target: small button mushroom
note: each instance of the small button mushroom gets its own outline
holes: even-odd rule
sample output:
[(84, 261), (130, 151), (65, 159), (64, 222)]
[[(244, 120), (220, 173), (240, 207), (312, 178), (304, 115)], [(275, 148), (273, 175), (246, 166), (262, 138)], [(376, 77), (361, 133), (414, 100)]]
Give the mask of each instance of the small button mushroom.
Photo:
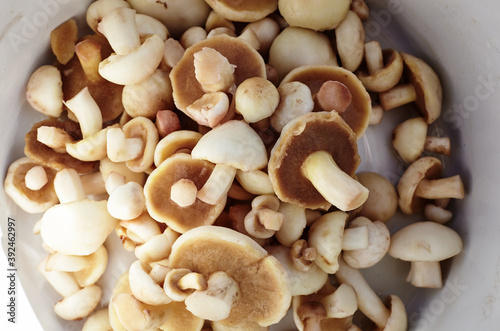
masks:
[[(216, 226), (201, 226), (188, 231), (180, 236), (173, 245), (169, 259), (171, 268), (186, 268), (203, 275), (208, 279), (208, 293), (211, 287), (209, 275), (218, 274), (217, 278), (221, 279), (220, 283), (235, 284), (240, 290), (240, 299), (235, 302), (230, 309), (229, 316), (221, 321), (225, 325), (244, 329), (248, 323), (256, 323), (264, 327), (276, 323), (282, 319), (289, 307), (291, 297), (286, 272), (276, 258), (271, 256), (259, 245), (247, 236), (230, 229)], [(216, 313), (204, 305), (204, 312), (211, 315)], [(236, 288), (232, 284), (230, 288)]]
[(369, 194), (368, 198), (361, 208), (358, 214), (360, 216), (364, 216), (371, 220), (385, 223), (395, 215), (398, 205), (398, 197), (394, 185), (381, 175), (374, 172), (361, 172), (357, 174), (358, 181), (369, 190)]
[(368, 91), (377, 92), (384, 92), (396, 86), (400, 80), (403, 73), (403, 59), (399, 52), (392, 49), (382, 50), (379, 43), (376, 41), (370, 41), (364, 45), (365, 54), (366, 68), (360, 68), (356, 73), (356, 74)]
[(364, 51), (365, 30), (361, 19), (353, 11), (348, 10), (345, 17), (335, 29), (336, 44), (338, 53), (343, 67), (353, 72), (359, 67), (363, 59)]
[(203, 291), (207, 289), (208, 285), (206, 280), (204, 276), (198, 273), (192, 272), (189, 269), (181, 268), (179, 269), (173, 269), (168, 272), (165, 277), (163, 286), (165, 291), (166, 295), (176, 302), (182, 302), (191, 294), (196, 290)]
[[(368, 196), (368, 190), (357, 181), (351, 177), (360, 161), (357, 151), (356, 138), (355, 134), (336, 112), (315, 112), (303, 115), (288, 123), (282, 131), (279, 139), (273, 149), (268, 166), (269, 176), (277, 196), (283, 201), (296, 204), (306, 208), (319, 208), (328, 209), (331, 204), (342, 210), (354, 210), (363, 204)], [(328, 183), (337, 183), (332, 186)], [(295, 178), (291, 182), (289, 178)], [(309, 143), (315, 141), (314, 145)]]
[(44, 187), (48, 182), (48, 179), (47, 174), (45, 170), (42, 166), (34, 166), (27, 171), (24, 179), (25, 181), (26, 188), (31, 189), (29, 190), (37, 191)]
[(441, 271), (439, 262), (452, 257), (460, 253), (463, 248), (463, 242), (459, 235), (453, 230), (441, 224), (433, 222), (416, 222), (405, 227), (393, 234), (391, 238), (391, 245), (389, 253), (392, 257), (412, 262), (412, 266), (407, 280), (413, 285), (417, 287), (442, 288), (442, 283)]
[(279, 0), (279, 8), (280, 12), (288, 23), (292, 26), (298, 26), (319, 31), (335, 29), (344, 19), (349, 9), (351, 2), (347, 0), (319, 0), (309, 1), (305, 7), (304, 1), (296, 0)]
[(303, 239), (299, 239), (293, 243), (290, 249), (290, 258), (294, 267), (298, 270), (302, 271), (306, 271), (310, 269), (314, 265), (313, 263), (317, 257), (317, 252), (316, 248), (308, 246), (307, 242)]
[(399, 204), (400, 209), (406, 214), (412, 214), (423, 210), (425, 204), (427, 199), (456, 198), (461, 200), (465, 195), (462, 181), (459, 175), (446, 178), (436, 179), (440, 178), (442, 170), (442, 164), (440, 160), (436, 158), (427, 156), (419, 159), (411, 164), (407, 169), (401, 178), (398, 184)]
[(340, 267), (335, 276), (341, 284), (348, 284), (355, 290), (357, 298), (359, 310), (372, 321), (375, 323), (378, 328), (386, 330), (406, 330), (407, 326), (407, 320), (406, 311), (402, 302), (397, 296), (391, 294), (390, 311), (378, 296), (370, 287), (359, 270), (352, 268), (341, 259), (339, 261)]
[[(328, 81), (335, 81), (341, 83), (347, 87), (352, 97), (352, 101), (347, 109), (341, 115), (344, 120), (356, 134), (358, 138), (362, 137), (367, 128), (371, 111), (371, 100), (370, 96), (359, 79), (351, 72), (341, 67), (314, 65), (309, 65), (297, 68), (292, 71), (282, 80), (281, 85), (293, 81), (298, 81), (303, 83), (310, 88), (312, 95), (316, 95), (323, 84)], [(319, 111), (322, 109), (316, 101), (314, 111)]]
[(320, 302), (322, 303), (326, 310), (327, 316), (329, 318), (343, 318), (351, 316), (357, 311), (358, 307), (356, 293), (350, 285), (346, 284), (341, 284), (334, 292), (322, 298)]
[(133, 118), (140, 116), (154, 120), (159, 109), (173, 109), (172, 89), (168, 73), (160, 70), (155, 70), (150, 76), (136, 84), (127, 85), (123, 88), (122, 101), (125, 111)]
[(428, 129), (428, 125), (422, 117), (417, 117), (406, 120), (398, 125), (393, 131), (392, 138), (392, 143), (399, 156), (407, 163), (412, 163), (420, 157), (424, 150), (427, 151), (446, 155), (450, 155), (450, 139), (447, 137), (433, 137), (427, 136)]
[(346, 226), (347, 214), (343, 212), (338, 211), (326, 214), (315, 221), (309, 230), (308, 237), (309, 246), (315, 248), (318, 254), (315, 263), (328, 274), (333, 274), (337, 271), (339, 266), (338, 261), (342, 248), (342, 240), (345, 224)]
[[(199, 191), (207, 181), (213, 171), (214, 167), (212, 163), (202, 160), (193, 159), (189, 154), (179, 153), (170, 157), (164, 161), (150, 174), (144, 187), (144, 191), (146, 198), (146, 204), (148, 212), (156, 221), (165, 223), (175, 231), (182, 233), (194, 227), (212, 224), (220, 214), (224, 208), (226, 199), (222, 199), (218, 204), (212, 205), (196, 199), (195, 203), (187, 207), (181, 207), (171, 199), (171, 188), (174, 183), (181, 179), (188, 179), (194, 182)], [(185, 169), (180, 172), (179, 169)]]
[(41, 233), (43, 239), (49, 247), (64, 254), (73, 255), (87, 255), (96, 251), (104, 242), (108, 236), (117, 225), (117, 220), (112, 217), (108, 212), (106, 206), (108, 202), (104, 201), (82, 200), (53, 206), (45, 212), (42, 218)]
[(136, 12), (134, 9), (123, 7), (117, 7), (103, 17), (98, 24), (97, 30), (106, 37), (106, 38), (116, 54), (121, 55), (127, 54), (140, 46), (141, 43), (135, 18)]
[(86, 138), (100, 131), (103, 126), (103, 121), (101, 111), (98, 105), (90, 94), (88, 87), (85, 87), (71, 99), (65, 102), (65, 104), (73, 113), (77, 119), (81, 129), (83, 138)]
[(154, 162), (154, 155), (155, 149), (159, 141), (159, 136), (155, 124), (149, 119), (145, 117), (135, 117), (123, 126), (123, 131), (126, 138), (139, 138), (142, 142), (142, 148), (139, 157), (126, 161), (127, 167), (134, 172), (143, 172), (150, 168)]
[(115, 9), (120, 7), (131, 8), (127, 1), (123, 0), (97, 0), (91, 4), (87, 9), (86, 16), (86, 21), (89, 27), (95, 32), (97, 32), (98, 23), (102, 20), (102, 18)]
[(180, 43), (183, 48), (186, 49), (207, 38), (207, 33), (205, 29), (200, 26), (193, 26), (186, 30), (182, 35), (179, 40)]
[(170, 78), (172, 83), (174, 103), (178, 109), (185, 113), (187, 107), (203, 96), (204, 92), (196, 77), (194, 61), (195, 61), (194, 55), (205, 48), (209, 48), (215, 50), (228, 60), (230, 64), (235, 66), (234, 71), (234, 82), (236, 86), (248, 78), (253, 77), (266, 77), (266, 71), (264, 61), (258, 52), (244, 40), (224, 35), (219, 35), (199, 42), (187, 49), (182, 58), (172, 70), (170, 73)]
[(389, 249), (390, 243), (390, 233), (385, 224), (379, 221), (373, 222), (365, 217), (361, 216), (356, 218), (349, 223), (348, 229), (353, 229), (362, 227), (366, 227), (368, 231), (368, 246), (362, 249), (346, 250), (344, 248), (343, 255), (344, 261), (352, 267), (357, 269), (368, 268), (376, 264), (385, 256)]
[(211, 92), (205, 94), (200, 98), (186, 108), (186, 113), (200, 125), (213, 128), (220, 124), (226, 117), (229, 111), (230, 103), (228, 96), (222, 92)]
[(180, 130), (171, 133), (166, 136), (160, 140), (155, 148), (154, 159), (154, 164), (157, 168), (164, 160), (177, 153), (182, 151), (184, 152), (191, 151), (196, 145), (201, 138), (202, 134), (194, 131), (184, 130)]
[(89, 315), (86, 320), (82, 328), (82, 331), (94, 331), (98, 330), (105, 331), (111, 331), (113, 330), (110, 323), (109, 318), (109, 311), (107, 307), (106, 308), (102, 308)]
[(143, 141), (139, 138), (126, 138), (125, 134), (121, 128), (115, 127), (107, 130), (106, 135), (106, 145), (107, 157), (113, 162), (124, 162), (138, 158), (140, 156), (143, 145)]
[(75, 45), (78, 38), (78, 28), (74, 19), (69, 19), (61, 24), (50, 32), (50, 42), (52, 51), (56, 57), (58, 62), (65, 64), (71, 60), (75, 53)]
[(213, 0), (206, 0), (207, 4), (217, 13), (228, 20), (240, 22), (251, 22), (259, 20), (274, 12), (278, 6), (278, 0), (261, 0), (250, 2), (237, 2), (225, 0), (221, 1)]
[(172, 301), (165, 293), (162, 287), (153, 280), (149, 275), (150, 267), (139, 260), (131, 263), (129, 270), (129, 281), (131, 290), (135, 298), (146, 304), (155, 305), (161, 305), (169, 303)]
[(234, 97), (235, 101), (236, 112), (242, 115), (244, 119), (247, 123), (255, 123), (272, 115), (278, 106), (280, 100), (280, 96), (275, 86), (271, 82), (264, 78), (260, 77), (253, 77), (244, 81), (238, 86)]
[(411, 102), (415, 102), (420, 113), (428, 124), (432, 123), (441, 115), (442, 91), (441, 84), (439, 78), (434, 70), (424, 61), (411, 55), (405, 53), (401, 53), (405, 66), (407, 70), (410, 83), (402, 85), (398, 85), (387, 91), (380, 93), (379, 98), (381, 104), (385, 111), (404, 105)]
[(308, 29), (297, 27), (288, 27), (279, 34), (274, 40), (269, 51), (269, 59), (268, 63), (277, 69), (279, 80), (283, 79), (289, 72), (298, 67), (305, 65), (322, 65), (337, 66), (338, 64), (330, 41), (326, 35)]
[(246, 232), (252, 237), (262, 239), (266, 239), (272, 237), (276, 231), (279, 231), (283, 224), (284, 219), (284, 215), (278, 212), (280, 201), (275, 195), (261, 195), (252, 200), (251, 207), (252, 205), (252, 210), (245, 216), (244, 225)]
[(145, 198), (142, 186), (135, 182), (132, 181), (117, 187), (111, 192), (107, 202), (107, 209), (110, 215), (115, 218), (121, 220), (131, 220), (140, 216), (144, 211), (146, 204)]
[(288, 83), (282, 84), (277, 88), (280, 98), (279, 103), (275, 111), (271, 116), (270, 121), (271, 126), (277, 131), (280, 132), (287, 123), (299, 116), (313, 111), (314, 107), (314, 102), (309, 87), (300, 82), (290, 82)]
[(30, 160), (27, 156), (14, 161), (9, 167), (4, 182), (4, 189), (7, 194), (20, 208), (29, 213), (41, 213), (58, 203), (58, 198), (55, 191), (53, 183), (56, 172), (49, 168), (43, 167), (47, 182), (40, 189), (36, 190), (30, 189), (28, 186), (39, 180), (44, 181), (43, 174), (41, 179), (35, 172), (30, 175), (37, 175), (35, 179), (26, 178), (31, 169), (39, 167), (39, 165)]
[(266, 58), (269, 52), (270, 46), (280, 31), (280, 27), (276, 21), (269, 17), (267, 17), (260, 20), (252, 22), (246, 25), (242, 31), (243, 34), (248, 30), (253, 30), (258, 39), (259, 43), (258, 52)]
[(35, 70), (28, 80), (26, 91), (26, 99), (33, 108), (44, 115), (52, 117), (59, 117), (63, 110), (63, 101), (62, 80), (60, 71), (55, 66), (49, 65), (44, 65)]
[(75, 170), (70, 168), (66, 168), (61, 170), (56, 173), (54, 180), (54, 188), (59, 200), (62, 204), (71, 202), (84, 200), (86, 196), (79, 174)]
[(295, 267), (291, 258), (292, 251), (288, 248), (280, 245), (278, 246), (265, 246), (266, 250), (280, 262), (286, 271), (289, 279), (290, 289), (292, 297), (299, 295), (308, 295), (317, 292), (327, 280), (328, 274), (316, 265), (313, 262), (307, 270), (300, 270)]

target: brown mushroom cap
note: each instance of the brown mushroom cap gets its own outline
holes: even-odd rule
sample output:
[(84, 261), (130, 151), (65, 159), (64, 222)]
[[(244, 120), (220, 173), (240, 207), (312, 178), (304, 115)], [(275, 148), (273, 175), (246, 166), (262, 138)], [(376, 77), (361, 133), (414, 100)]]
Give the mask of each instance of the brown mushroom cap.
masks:
[(204, 95), (202, 88), (195, 75), (194, 58), (194, 54), (206, 47), (214, 49), (226, 57), (231, 64), (236, 66), (234, 73), (235, 77), (235, 84), (238, 85), (248, 78), (255, 77), (266, 77), (266, 71), (265, 64), (259, 53), (246, 42), (240, 39), (224, 35), (219, 35), (199, 42), (188, 48), (185, 52), (182, 58), (172, 70), (170, 74), (172, 85), (174, 102), (177, 108), (185, 112), (187, 107)]
[(29, 213), (38, 213), (43, 212), (58, 202), (58, 198), (55, 192), (53, 183), (56, 172), (52, 169), (44, 166), (44, 169), (47, 175), (48, 182), (39, 190), (35, 191), (26, 187), (25, 178), (27, 172), (32, 168), (38, 165), (27, 157), (23, 157), (10, 165), (5, 179), (4, 186), (5, 191), (16, 203), (22, 209)]
[(228, 20), (242, 22), (253, 22), (263, 18), (275, 11), (278, 7), (278, 0), (255, 0), (251, 1), (231, 0), (206, 0), (207, 4), (217, 13)]
[(92, 171), (97, 166), (98, 162), (85, 162), (77, 159), (65, 152), (63, 153), (59, 153), (47, 146), (37, 140), (37, 130), (39, 127), (46, 126), (54, 127), (62, 129), (71, 135), (76, 140), (82, 139), (82, 136), (79, 124), (72, 121), (60, 121), (56, 119), (49, 119), (37, 123), (32, 127), (31, 131), (26, 134), (25, 139), (25, 144), (24, 153), (35, 162), (54, 169), (59, 170), (66, 168), (74, 168), (79, 173), (87, 173)]
[[(281, 84), (293, 81), (298, 81), (303, 83), (309, 87), (313, 95), (317, 93), (323, 84), (328, 81), (337, 81), (345, 85), (351, 93), (352, 97), (352, 102), (345, 112), (341, 115), (344, 120), (352, 129), (358, 138), (363, 135), (368, 125), (371, 112), (371, 98), (361, 82), (353, 73), (341, 67), (327, 66), (320, 66), (313, 65), (309, 66), (303, 66), (293, 70), (282, 80)], [(315, 104), (315, 111), (321, 110), (319, 105)]]
[(396, 85), (401, 78), (403, 71), (403, 60), (401, 54), (397, 51), (393, 49), (387, 49), (382, 51), (384, 68), (377, 71), (371, 74), (365, 68), (361, 68), (355, 73), (368, 91), (377, 92), (382, 92), (388, 90)]
[(199, 191), (208, 179), (215, 165), (207, 161), (192, 159), (189, 154), (180, 153), (172, 156), (161, 163), (149, 176), (144, 187), (144, 192), (146, 199), (146, 204), (148, 212), (156, 221), (165, 223), (174, 230), (180, 233), (186, 232), (188, 230), (203, 225), (212, 225), (225, 207), (226, 197), (222, 201), (215, 205), (205, 203), (198, 199), (191, 206), (185, 207), (181, 207), (171, 200), (171, 188), (174, 183), (181, 179), (189, 179), (194, 182)]
[(360, 163), (360, 158), (357, 151), (356, 136), (350, 128), (336, 112), (315, 112), (303, 115), (289, 122), (283, 129), (280, 137), (272, 151), (268, 167), (269, 176), (277, 196), (283, 201), (299, 205), (311, 209), (326, 208), (330, 205), (316, 189), (310, 181), (302, 174), (301, 167), (307, 157), (315, 151), (325, 151), (329, 153), (339, 168), (350, 176), (354, 175), (356, 169)]
[(417, 196), (415, 192), (421, 180), (426, 179), (433, 179), (440, 178), (442, 170), (442, 164), (440, 160), (434, 157), (422, 157), (411, 164), (401, 178), (397, 188), (399, 195), (399, 205), (402, 211), (407, 214), (411, 214), (417, 212), (422, 211), (426, 202), (426, 200)]
[[(117, 118), (124, 110), (122, 103), (122, 94), (123, 86), (112, 83), (102, 78), (97, 81), (90, 81), (85, 74), (79, 59), (75, 56), (65, 65), (59, 67), (63, 84), (63, 90), (64, 100), (69, 100), (72, 98), (85, 87), (88, 87), (90, 93), (100, 108), (103, 118), (103, 123)], [(102, 60), (106, 58), (113, 52), (107, 41), (102, 35), (90, 35), (82, 38), (97, 41), (101, 46), (101, 54)]]
[(202, 274), (207, 277), (215, 272), (223, 271), (238, 283), (241, 294), (240, 299), (233, 305), (229, 318), (219, 321), (223, 324), (244, 329), (246, 324), (257, 323), (262, 326), (267, 326), (279, 322), (289, 308), (291, 297), (286, 272), (278, 261), (253, 240), (247, 236), (230, 229), (216, 226), (203, 226), (191, 230), (180, 236), (174, 243), (169, 259), (171, 268), (186, 268)]

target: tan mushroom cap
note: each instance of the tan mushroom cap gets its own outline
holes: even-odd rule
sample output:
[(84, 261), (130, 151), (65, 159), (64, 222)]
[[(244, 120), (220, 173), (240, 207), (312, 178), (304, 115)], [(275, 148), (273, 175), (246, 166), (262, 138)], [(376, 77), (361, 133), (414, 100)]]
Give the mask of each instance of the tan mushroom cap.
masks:
[[(102, 78), (94, 81), (88, 79), (77, 56), (75, 56), (65, 65), (60, 67), (62, 81), (64, 100), (70, 100), (85, 87), (88, 87), (90, 93), (100, 108), (104, 122), (116, 119), (124, 110), (122, 103), (122, 94), (123, 86), (112, 83)], [(107, 41), (102, 35), (90, 35), (83, 38), (83, 40), (92, 40), (97, 42), (100, 46), (101, 58), (105, 59), (113, 52)], [(70, 113), (70, 118), (72, 118)]]
[[(369, 122), (371, 111), (371, 98), (361, 82), (352, 72), (340, 67), (315, 65), (303, 66), (293, 70), (282, 80), (281, 85), (293, 81), (298, 81), (303, 83), (311, 89), (311, 93), (315, 95), (326, 81), (337, 81), (345, 85), (349, 90), (352, 96), (352, 102), (345, 112), (341, 115), (345, 122), (349, 125), (359, 138), (364, 134)], [(319, 105), (315, 104), (315, 111), (321, 110)]]
[(388, 90), (396, 85), (399, 81), (403, 73), (403, 59), (400, 53), (393, 49), (387, 49), (382, 51), (382, 55), (384, 67), (381, 69), (373, 73), (369, 73), (365, 68), (361, 68), (355, 73), (368, 91), (377, 92), (382, 92)]
[(422, 180), (429, 179), (436, 179), (441, 177), (442, 169), (442, 164), (440, 160), (434, 157), (422, 157), (411, 164), (401, 178), (397, 187), (399, 198), (398, 203), (400, 208), (404, 213), (409, 214), (422, 211), (427, 200), (416, 195), (417, 188)]
[(272, 151), (268, 167), (268, 173), (276, 194), (282, 201), (291, 203), (311, 209), (326, 208), (330, 205), (307, 178), (302, 173), (301, 168), (306, 158), (315, 151), (325, 151), (330, 154), (339, 168), (349, 176), (353, 176), (361, 160), (358, 154), (355, 134), (336, 112), (315, 112), (303, 115), (290, 122), (283, 130), (280, 137)]
[(251, 1), (231, 0), (206, 0), (207, 4), (216, 12), (223, 17), (231, 21), (244, 22), (253, 22), (263, 18), (275, 11), (278, 7), (278, 0), (255, 0)]
[(206, 47), (214, 49), (228, 59), (229, 63), (236, 66), (234, 74), (235, 76), (235, 84), (238, 85), (248, 78), (255, 77), (266, 77), (266, 70), (264, 61), (258, 52), (243, 40), (225, 35), (219, 35), (199, 42), (188, 48), (185, 52), (182, 58), (172, 70), (170, 74), (172, 85), (174, 102), (178, 109), (186, 113), (187, 107), (202, 97), (204, 93), (195, 75), (194, 58), (194, 54)]
[(33, 161), (56, 170), (60, 170), (66, 168), (73, 168), (79, 173), (87, 173), (92, 171), (98, 164), (96, 161), (92, 162), (85, 162), (77, 159), (65, 152), (63, 153), (59, 153), (47, 146), (37, 140), (37, 128), (44, 126), (54, 127), (62, 129), (71, 135), (76, 140), (82, 139), (82, 136), (79, 124), (72, 121), (60, 121), (56, 119), (49, 119), (37, 123), (32, 127), (31, 131), (26, 134), (25, 139), (25, 146), (24, 150), (25, 154), (33, 160)]
[(35, 191), (26, 187), (25, 178), (27, 172), (32, 168), (38, 166), (37, 164), (27, 157), (24, 157), (17, 160), (10, 165), (4, 182), (4, 187), (5, 191), (14, 201), (19, 207), (29, 213), (39, 213), (43, 212), (57, 203), (58, 203), (58, 198), (55, 192), (53, 183), (56, 171), (48, 167), (44, 167), (48, 181), (40, 190)]
[(366, 217), (373, 221), (377, 221), (386, 222), (393, 217), (396, 212), (398, 205), (398, 197), (395, 188), (392, 183), (380, 174), (373, 172), (361, 172), (357, 174), (358, 181), (370, 191), (367, 201), (363, 205), (358, 215)]
[(205, 203), (198, 199), (191, 206), (185, 207), (181, 207), (171, 200), (171, 188), (174, 183), (181, 179), (190, 179), (197, 187), (199, 191), (208, 179), (215, 165), (207, 161), (192, 159), (190, 155), (181, 153), (172, 156), (161, 163), (149, 176), (144, 187), (144, 193), (146, 197), (146, 206), (149, 213), (156, 221), (165, 223), (174, 230), (180, 233), (184, 233), (190, 229), (203, 225), (211, 225), (221, 213), (225, 205), (226, 197), (222, 201), (215, 205)]
[(201, 273), (207, 277), (215, 272), (223, 271), (238, 283), (241, 293), (241, 297), (233, 306), (228, 318), (220, 321), (224, 325), (243, 328), (248, 324), (257, 323), (261, 326), (268, 326), (278, 322), (285, 316), (290, 304), (291, 296), (286, 272), (276, 258), (271, 256), (259, 245), (249, 237), (231, 229), (215, 226), (203, 226), (191, 230), (180, 236), (173, 245), (169, 259), (171, 268), (187, 268), (195, 272)]

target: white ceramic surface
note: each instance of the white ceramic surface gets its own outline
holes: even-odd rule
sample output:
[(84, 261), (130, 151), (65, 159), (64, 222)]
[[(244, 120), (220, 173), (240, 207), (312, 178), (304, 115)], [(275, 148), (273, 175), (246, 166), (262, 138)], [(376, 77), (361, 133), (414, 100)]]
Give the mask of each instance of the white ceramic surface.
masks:
[[(465, 200), (453, 202), (452, 206), (455, 216), (451, 226), (463, 237), (465, 249), (462, 254), (443, 264), (445, 283), (443, 290), (416, 290), (403, 282), (410, 265), (386, 257), (377, 267), (365, 272), (371, 284), (383, 296), (394, 293), (402, 297), (407, 306), (411, 330), (497, 330), (500, 319), (500, 244), (497, 239), (500, 234), (498, 187), (500, 176), (497, 172), (500, 157), (498, 143), (500, 123), (500, 30), (496, 21), (500, 3), (495, 0), (466, 1), (368, 0), (372, 14), (367, 26), (367, 38), (381, 41), (383, 46), (409, 52), (426, 60), (435, 68), (442, 80), (444, 91), (443, 116), (437, 124), (431, 127), (431, 134), (448, 135), (452, 138), (452, 157), (444, 159), (446, 175), (461, 174), (468, 194)], [(42, 120), (42, 116), (30, 108), (24, 97), (24, 89), (29, 76), (40, 64), (50, 63), (49, 34), (52, 29), (69, 17), (75, 17), (83, 27), (83, 14), (90, 1), (52, 0), (32, 0), (28, 1), (1, 1), (0, 6), (0, 155), (0, 173), (3, 177), (9, 164), (23, 155), (24, 135), (35, 121)], [(41, 238), (32, 234), (32, 227), (38, 216), (29, 215), (19, 210), (0, 189), (0, 220), (2, 235), (2, 249), (6, 248), (7, 216), (16, 219), (16, 260), (18, 287), (21, 282), (34, 311), (44, 330), (78, 330), (82, 324), (63, 322), (54, 315), (52, 307), (60, 298), (41, 277), (34, 267), (45, 254), (41, 247)], [(362, 163), (360, 170), (378, 171), (395, 183), (404, 170), (397, 162), (389, 145), (391, 128), (408, 116), (411, 109), (388, 112), (380, 127), (370, 128), (359, 142)], [(130, 260), (130, 256), (124, 259), (112, 259), (102, 283), (108, 289)], [(28, 304), (19, 293), (18, 321), (25, 323), (30, 316)], [(0, 317), (0, 330), (27, 330), (7, 323), (3, 308)], [(399, 215), (389, 222), (392, 231), (410, 222)], [(0, 302), (6, 302), (7, 287), (0, 283)], [(273, 330), (291, 330), (289, 317), (283, 325)], [(0, 278), (7, 274), (3, 253)], [(110, 240), (111, 250), (119, 245), (115, 240)], [(41, 329), (35, 324), (30, 330)]]

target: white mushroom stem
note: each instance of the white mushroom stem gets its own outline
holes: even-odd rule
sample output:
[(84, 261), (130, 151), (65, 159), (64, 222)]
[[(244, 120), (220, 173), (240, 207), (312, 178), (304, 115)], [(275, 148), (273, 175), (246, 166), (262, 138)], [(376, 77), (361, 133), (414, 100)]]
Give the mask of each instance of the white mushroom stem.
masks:
[(75, 48), (75, 52), (78, 58), (87, 79), (91, 82), (96, 82), (102, 79), (98, 71), (99, 64), (102, 60), (101, 53), (101, 44), (95, 40), (91, 39), (86, 39), (76, 44)]
[(238, 283), (231, 277), (223, 271), (212, 273), (207, 282), (208, 288), (203, 291), (196, 291), (190, 295), (185, 299), (186, 309), (195, 315), (206, 320), (215, 321), (221, 320), (229, 317), (232, 307), (239, 299), (241, 295), (240, 289)]
[(106, 194), (107, 192), (105, 187), (105, 183), (103, 179), (101, 171), (96, 172), (90, 173), (80, 176), (81, 183), (83, 187), (84, 191), (86, 195), (97, 195)]
[(111, 171), (106, 178), (105, 183), (105, 188), (108, 194), (111, 194), (116, 188), (125, 184), (126, 183), (126, 179), (125, 175), (122, 174), (115, 171)]
[(106, 132), (107, 140), (107, 155), (110, 160), (114, 162), (123, 162), (127, 161), (132, 160), (140, 156), (143, 148), (143, 141), (139, 138), (126, 138), (125, 134), (121, 128), (111, 128)]
[(463, 183), (460, 176), (456, 175), (451, 177), (440, 179), (431, 180), (425, 179), (422, 180), (417, 187), (415, 193), (418, 196), (427, 199), (433, 199), (450, 198), (463, 199), (465, 194), (464, 189)]
[(343, 236), (342, 249), (345, 250), (353, 250), (366, 249), (369, 243), (368, 240), (368, 227), (364, 226), (353, 228), (348, 228), (344, 230)]
[(37, 140), (43, 144), (53, 149), (59, 153), (66, 153), (66, 144), (74, 141), (73, 137), (63, 129), (55, 127), (49, 126), (42, 126), (37, 129)]
[(210, 127), (212, 128), (220, 124), (227, 114), (230, 106), (228, 96), (223, 92), (212, 92), (204, 94), (204, 95), (186, 108), (188, 113), (198, 124)]
[(380, 124), (380, 123), (382, 120), (384, 112), (383, 108), (379, 105), (378, 104), (376, 105), (372, 105), (372, 107), (369, 120), (369, 125), (375, 125)]
[(60, 203), (67, 203), (82, 200), (86, 198), (86, 194), (83, 188), (80, 177), (76, 170), (71, 168), (66, 168), (57, 172), (57, 173), (54, 179), (54, 187), (56, 194), (59, 199)]
[(30, 169), (27, 172), (25, 176), (25, 184), (28, 189), (36, 191), (40, 190), (43, 187), (47, 184), (48, 180), (46, 172), (42, 166), (35, 166)]
[(194, 290), (203, 291), (207, 289), (208, 285), (206, 278), (202, 274), (194, 272), (191, 272), (187, 274), (180, 278), (177, 284), (180, 290)]
[(203, 90), (203, 91), (208, 92), (228, 91), (230, 87), (234, 84), (234, 74), (235, 66), (230, 63), (226, 57), (214, 49), (205, 47), (201, 51), (194, 53), (194, 59), (195, 75)]
[(450, 138), (448, 137), (426, 137), (424, 148), (427, 151), (440, 154), (449, 155), (450, 155), (451, 145)]
[(414, 86), (411, 84), (404, 84), (402, 85), (398, 85), (387, 91), (383, 92), (379, 94), (379, 101), (385, 111), (396, 108), (414, 101), (416, 100), (416, 92)]
[(204, 202), (209, 204), (214, 205), (218, 204), (227, 194), (235, 177), (236, 173), (236, 168), (227, 165), (221, 164), (216, 164), (210, 176), (204, 185), (197, 194), (197, 198)]
[(148, 240), (143, 244), (135, 248), (135, 254), (137, 258), (144, 262), (148, 262), (148, 263), (160, 261), (164, 259), (168, 258), (171, 252), (172, 246), (175, 241), (179, 236), (179, 234), (169, 228), (167, 228), (163, 233), (154, 236)]
[(71, 99), (65, 102), (65, 104), (74, 114), (79, 122), (83, 137), (86, 138), (96, 133), (102, 129), (103, 124), (102, 119), (102, 115), (99, 107), (91, 95), (87, 86)]
[(344, 318), (353, 315), (357, 311), (358, 307), (358, 303), (355, 290), (349, 285), (344, 283), (339, 286), (334, 292), (322, 298), (320, 302), (322, 303), (326, 310), (328, 318)]
[(299, 318), (303, 322), (303, 331), (322, 331), (321, 325), (321, 321), (327, 318), (327, 314), (326, 309), (321, 303), (314, 301), (310, 301), (301, 304), (297, 309), (297, 314)]
[(198, 191), (196, 184), (191, 180), (183, 178), (174, 183), (171, 188), (170, 192), (170, 196), (171, 200), (175, 202), (178, 206), (182, 207), (186, 207), (190, 206), (194, 204), (196, 200)]
[(267, 173), (261, 170), (247, 171), (238, 170), (236, 173), (236, 179), (243, 188), (249, 193), (258, 195), (269, 194), (274, 194), (274, 190), (270, 181), (269, 177)]
[[(179, 280), (188, 275), (192, 273), (190, 269), (180, 268), (178, 269), (173, 269), (168, 272), (165, 277), (163, 287), (165, 292), (167, 296), (171, 298), (173, 301), (180, 302), (184, 301), (189, 295), (193, 293), (193, 289), (187, 284), (186, 279), (182, 285), (183, 288), (180, 288), (179, 284)], [(208, 285), (203, 288), (199, 286), (201, 290), (205, 290)]]
[(98, 25), (98, 31), (104, 35), (110, 44), (116, 54), (121, 55), (127, 54), (141, 45), (135, 17), (136, 15), (136, 11), (130, 8), (120, 7), (105, 16)]
[(290, 258), (294, 267), (300, 271), (306, 271), (310, 269), (318, 255), (316, 248), (309, 246), (306, 240), (300, 239), (293, 244), (290, 249)]
[(379, 70), (384, 68), (382, 49), (381, 48), (379, 42), (375, 41), (370, 41), (364, 45), (365, 51), (365, 59), (369, 75), (372, 75), (378, 72)]
[(157, 284), (149, 275), (149, 270), (144, 268), (149, 268), (149, 266), (140, 262), (142, 261), (134, 261), (129, 268), (129, 280), (130, 288), (135, 298), (146, 304), (157, 305), (172, 303), (172, 299), (167, 296), (160, 285)]
[(446, 223), (451, 220), (453, 216), (452, 212), (441, 207), (433, 204), (427, 204), (424, 208), (424, 215), (426, 219), (430, 221), (435, 222), (442, 224)]
[(359, 270), (352, 268), (345, 263), (343, 259), (339, 259), (339, 268), (336, 273), (336, 277), (340, 283), (344, 283), (350, 285), (355, 290), (357, 297), (359, 310), (366, 316), (376, 324), (379, 328), (383, 329), (386, 325), (390, 315), (390, 311), (386, 307), (381, 300), (368, 284)]
[(411, 267), (406, 280), (416, 287), (433, 288), (442, 288), (443, 284), (442, 279), (440, 263), (439, 261), (416, 261), (411, 263)]
[(343, 211), (353, 210), (359, 207), (365, 202), (368, 197), (369, 191), (364, 186), (341, 170), (336, 164), (331, 155), (324, 151), (319, 151), (313, 153), (307, 157), (302, 166), (302, 172), (306, 178), (308, 178), (321, 195), (329, 202), (338, 208)]

